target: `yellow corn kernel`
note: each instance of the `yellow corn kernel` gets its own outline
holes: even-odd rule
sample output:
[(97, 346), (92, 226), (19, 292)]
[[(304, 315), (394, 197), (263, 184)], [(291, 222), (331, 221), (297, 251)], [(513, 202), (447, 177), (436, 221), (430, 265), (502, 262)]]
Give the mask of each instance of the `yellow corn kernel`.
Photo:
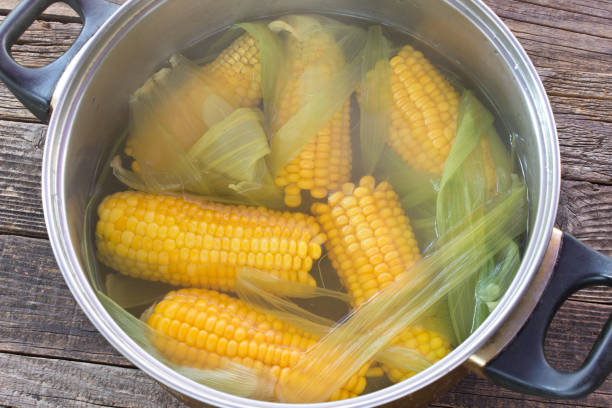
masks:
[[(260, 53), (257, 41), (249, 35), (245, 33), (224, 50), (210, 63), (194, 70), (195, 75), (187, 76), (187, 80), (180, 83), (173, 83), (172, 95), (174, 99), (159, 100), (151, 106), (153, 116), (162, 118), (177, 107), (168, 104), (175, 100), (184, 101), (191, 101), (197, 105), (202, 103), (206, 105), (214, 102), (205, 102), (210, 91), (228, 104), (230, 108), (253, 107), (258, 105), (262, 98)], [(144, 123), (140, 123), (139, 136), (129, 135), (124, 151), (128, 156), (137, 157), (141, 160), (145, 158), (148, 166), (157, 167), (168, 165), (166, 153), (156, 145), (149, 146), (142, 142), (147, 139), (148, 133), (156, 131), (157, 122)], [(184, 120), (171, 120), (163, 125), (170, 126), (169, 133), (173, 134), (179, 146), (187, 151), (208, 129), (209, 124), (201, 118), (202, 110), (198, 108), (196, 117), (191, 118), (189, 131), (185, 132)], [(153, 75), (135, 95), (151, 95), (156, 88), (155, 83), (172, 71), (166, 68)], [(131, 167), (134, 172), (141, 173), (142, 162), (133, 161)], [(209, 105), (207, 110), (215, 111), (220, 108)]]
[[(344, 184), (340, 190), (330, 195), (327, 204), (318, 203), (312, 206), (312, 212), (317, 218), (325, 234), (330, 238), (325, 244), (330, 259), (348, 293), (352, 296), (354, 306), (361, 304), (386, 287), (412, 267), (421, 257), (409, 220), (404, 214), (397, 196), (388, 182), (382, 182), (377, 185), (371, 176), (364, 176), (357, 187), (351, 183)], [(396, 343), (417, 351), (430, 361), (435, 362), (449, 352), (450, 346), (446, 340), (434, 333), (411, 327), (401, 333)], [(399, 381), (415, 373), (405, 373), (395, 368), (383, 366), (392, 381)]]
[[(131, 191), (127, 191), (107, 196), (98, 207), (99, 220), (96, 230), (97, 255), (101, 262), (122, 273), (134, 277), (170, 283), (178, 286), (201, 287), (232, 291), (235, 283), (237, 269), (244, 265), (254, 266), (267, 272), (276, 277), (289, 276), (292, 280), (315, 286), (315, 281), (308, 273), (315, 259), (321, 256), (321, 246), (325, 239), (313, 217), (305, 214), (273, 211), (260, 207), (233, 206), (210, 202), (190, 202), (179, 198)], [(290, 230), (294, 236), (289, 243), (281, 235), (284, 229)], [(300, 247), (289, 255), (286, 250)], [(297, 273), (287, 274), (290, 270)]]
[[(277, 186), (285, 188), (285, 204), (293, 208), (301, 204), (300, 190), (310, 191), (310, 195), (315, 198), (324, 198), (328, 192), (336, 189), (350, 178), (352, 157), (350, 135), (350, 99), (347, 100), (331, 119), (279, 173), (275, 179)], [(290, 34), (287, 43), (288, 78), (278, 104), (278, 113), (273, 123), (273, 128), (276, 132), (295, 115), (303, 105), (309, 101), (312, 92), (320, 89), (342, 69), (344, 62), (342, 51), (331, 35), (318, 32), (300, 40)], [(310, 71), (319, 73), (317, 83), (308, 83)]]
[[(416, 327), (409, 327), (401, 332), (401, 334), (393, 341), (393, 345), (401, 346), (409, 349), (415, 352), (425, 360), (434, 363), (444, 357), (451, 351), (451, 347), (448, 341), (435, 332)], [(414, 371), (405, 371), (389, 365), (382, 365), (383, 368), (390, 380), (394, 382), (400, 382), (416, 374)]]
[[(329, 237), (340, 236), (340, 240), (327, 240), (326, 247), (331, 261), (335, 264), (339, 277), (354, 299), (354, 305), (361, 304), (374, 294), (382, 289), (385, 282), (396, 278), (398, 274), (409, 268), (420, 259), (417, 243), (411, 228), (409, 219), (404, 215), (397, 197), (388, 182), (382, 182), (375, 186), (371, 176), (365, 176), (357, 188), (351, 183), (346, 183), (341, 190), (331, 194), (327, 204), (317, 204), (312, 207), (313, 214), (317, 216), (324, 233)], [(359, 294), (351, 290), (351, 281), (359, 282)]]
[[(164, 356), (176, 364), (201, 368), (216, 368), (224, 358), (253, 368), (262, 374), (269, 375), (276, 381), (275, 386), (281, 387), (290, 379), (295, 380), (292, 370), (306, 355), (306, 350), (315, 344), (318, 339), (312, 335), (288, 324), (269, 315), (262, 313), (238, 299), (214, 291), (202, 289), (183, 289), (169, 293), (153, 309), (146, 321), (161, 336), (154, 336), (152, 341)], [(365, 366), (350, 378), (344, 386), (333, 395), (331, 399), (349, 398), (359, 395), (364, 389), (366, 384), (364, 376), (369, 366)], [(205, 325), (199, 322), (198, 316), (208, 316)], [(192, 315), (197, 316), (194, 321), (187, 318)]]
[(261, 78), (261, 69), (260, 54), (257, 41), (248, 34), (243, 34), (228, 47), (212, 62), (204, 66), (201, 70), (201, 78), (220, 96), (233, 107), (255, 107), (262, 99)]
[(459, 95), (444, 77), (421, 53), (407, 44), (390, 60), (392, 96), (393, 100), (389, 144), (405, 161), (417, 169), (437, 174), (441, 174), (454, 139), (458, 115)]

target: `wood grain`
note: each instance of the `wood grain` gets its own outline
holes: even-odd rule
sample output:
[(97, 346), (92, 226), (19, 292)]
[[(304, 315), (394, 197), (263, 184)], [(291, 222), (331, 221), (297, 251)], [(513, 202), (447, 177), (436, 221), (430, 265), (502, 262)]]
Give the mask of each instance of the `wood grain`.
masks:
[[(81, 20), (77, 12), (76, 12), (69, 6), (65, 3), (59, 2), (53, 4), (44, 11), (40, 17), (43, 20), (48, 20), (70, 22), (77, 22)], [(18, 5), (21, 0), (0, 0), (0, 15), (6, 15)], [(112, 3), (121, 4), (127, 0), (106, 0)]]
[(0, 287), (10, 288), (10, 292), (0, 297), (0, 352), (7, 352), (60, 358), (126, 366), (130, 366), (129, 362), (115, 351), (97, 331), (79, 308), (66, 285), (58, 268), (47, 240), (14, 236), (0, 235)]
[[(0, 236), (0, 286), (11, 288), (11, 295), (0, 297), (0, 353), (17, 353), (21, 355), (52, 357), (76, 361), (93, 362), (116, 366), (131, 367), (130, 363), (118, 354), (95, 329), (76, 305), (55, 264), (48, 242), (43, 239), (12, 236)], [(555, 366), (564, 369), (575, 368), (586, 354), (594, 338), (612, 310), (612, 305), (596, 304), (573, 300), (567, 302), (551, 326), (547, 348), (548, 355)], [(612, 377), (601, 386), (599, 391), (585, 400), (583, 406), (598, 406), (594, 403), (612, 392)], [(73, 371), (58, 373), (55, 380), (63, 383), (70, 380), (60, 376), (72, 377)], [(455, 393), (460, 396), (466, 391), (460, 387)], [(472, 383), (463, 381), (463, 387), (470, 387)], [(0, 368), (3, 363), (0, 356)]]
[(0, 365), (2, 372), (0, 379), (0, 401), (11, 406), (22, 407), (90, 407), (94, 406), (111, 407), (179, 407), (184, 406), (140, 370), (132, 368), (117, 367), (81, 362), (6, 354), (0, 352)]
[(589, 7), (583, 2), (574, 5), (573, 1), (554, 2), (550, 0), (528, 1), (489, 0), (484, 1), (501, 17), (521, 43), (537, 67), (566, 68), (575, 72), (608, 72), (612, 55), (612, 41), (609, 28), (612, 20), (610, 3), (603, 1), (593, 2), (594, 7)]
[(39, 124), (29, 124), (18, 122), (0, 121), (0, 185), (0, 233), (7, 233), (34, 236), (46, 236), (46, 229), (43, 216), (41, 201), (41, 186), (40, 182), (41, 174), (42, 157), (46, 132), (46, 126)]
[[(59, 272), (47, 240), (40, 200), (40, 169), (46, 127), (39, 123), (0, 83), (0, 286), (6, 288), (0, 300), (0, 406), (164, 406), (175, 407), (182, 406), (114, 350), (93, 327), (74, 301)], [(562, 162), (562, 188), (557, 224), (597, 250), (612, 256), (612, 85), (612, 3), (607, 0), (484, 0), (513, 31), (534, 63), (550, 98), (557, 124)], [(550, 328), (545, 348), (552, 364), (563, 369), (572, 369), (580, 364), (612, 309), (612, 288), (595, 287), (580, 291), (564, 304)], [(485, 379), (469, 376), (431, 407), (612, 407), (612, 376), (594, 393), (578, 401), (549, 400), (515, 393), (495, 386)], [(45, 11), (12, 49), (13, 56), (24, 65), (40, 66), (51, 62), (67, 49), (80, 30), (79, 17), (66, 4), (55, 4)], [(19, 0), (0, 0), (0, 21), (17, 4)]]
[(514, 392), (493, 385), (487, 380), (474, 375), (470, 375), (463, 380), (451, 391), (430, 406), (435, 407), (467, 407), (490, 408), (560, 408), (579, 407), (600, 408), (609, 407), (611, 396), (609, 392), (594, 392), (584, 399), (567, 401), (546, 399)]

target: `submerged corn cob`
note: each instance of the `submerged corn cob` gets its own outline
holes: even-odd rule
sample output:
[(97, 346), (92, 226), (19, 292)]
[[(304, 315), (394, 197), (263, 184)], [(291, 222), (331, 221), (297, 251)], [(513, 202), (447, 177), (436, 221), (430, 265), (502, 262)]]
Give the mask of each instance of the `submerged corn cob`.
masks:
[(210, 202), (189, 202), (179, 198), (127, 191), (107, 196), (98, 207), (99, 220), (96, 231), (97, 254), (101, 262), (126, 275), (183, 286), (211, 288), (228, 291), (233, 290), (237, 269), (242, 266), (255, 267), (279, 278), (315, 286), (315, 281), (308, 273), (314, 260), (321, 256), (321, 245), (325, 239), (313, 217), (300, 213), (277, 212), (260, 207), (233, 206)]
[[(336, 189), (350, 178), (352, 158), (349, 127), (350, 123), (350, 101), (349, 98), (335, 114), (332, 118), (278, 174), (275, 180), (276, 184), (285, 189), (285, 202), (290, 207), (298, 207), (301, 203), (301, 190), (309, 190), (313, 198), (324, 198), (328, 192)], [(273, 131), (277, 131), (294, 116), (305, 103), (337, 74), (344, 65), (344, 58), (341, 50), (332, 35), (319, 31), (304, 38), (299, 38), (295, 35), (290, 35), (287, 42), (288, 58), (287, 80), (278, 104), (278, 111), (273, 123)]]
[[(409, 327), (402, 331), (398, 337), (393, 341), (393, 345), (401, 346), (417, 352), (422, 358), (432, 364), (444, 357), (452, 350), (448, 341), (436, 332), (417, 327)], [(406, 371), (389, 365), (383, 364), (382, 366), (390, 380), (396, 383), (404, 380), (418, 373), (414, 371)]]
[[(376, 185), (373, 177), (365, 176), (360, 181), (359, 186), (349, 183), (343, 184), (342, 190), (329, 195), (328, 204), (316, 203), (312, 206), (312, 210), (328, 238), (326, 245), (330, 259), (342, 282), (352, 297), (355, 306), (364, 302), (402, 276), (410, 273), (410, 269), (421, 257), (409, 220), (404, 214), (396, 194), (389, 183), (383, 182)], [(406, 346), (436, 360), (449, 352), (448, 342), (439, 344), (439, 337), (429, 331), (426, 336), (417, 328), (408, 328), (393, 343)], [(401, 379), (414, 373), (403, 372), (391, 367), (385, 367), (392, 380)]]
[(375, 186), (375, 180), (370, 176), (366, 176), (361, 179), (359, 186), (347, 183), (342, 186), (342, 190), (329, 195), (328, 204), (316, 203), (311, 207), (328, 238), (327, 247), (332, 264), (349, 293), (354, 299), (354, 305), (362, 303), (390, 284), (415, 263), (420, 257), (418, 247), (408, 218), (404, 215), (397, 197), (388, 182), (382, 182)]
[(221, 97), (235, 108), (256, 106), (262, 99), (261, 76), (261, 65), (259, 48), (256, 40), (248, 34), (243, 34), (228, 47), (212, 62), (204, 66), (201, 70), (201, 78)]
[[(214, 291), (198, 289), (182, 289), (168, 294), (163, 300), (156, 305), (147, 320), (151, 328), (164, 335), (152, 339), (155, 345), (170, 360), (181, 365), (204, 368), (214, 368), (220, 365), (221, 360), (228, 359), (256, 370), (262, 374), (272, 376), (276, 388), (284, 386), (291, 375), (292, 369), (304, 357), (304, 352), (316, 343), (317, 338), (310, 334), (263, 313), (239, 300)], [(341, 388), (332, 395), (332, 400), (343, 399), (357, 396), (364, 390), (366, 383), (364, 376), (367, 369), (366, 365)]]
[[(173, 56), (170, 60), (172, 68), (164, 68), (152, 75), (141, 88), (136, 91), (129, 102), (133, 120), (136, 115), (140, 120), (133, 124), (130, 136), (126, 142), (125, 153), (139, 160), (144, 160), (146, 166), (159, 169), (167, 165), (173, 165), (172, 155), (154, 143), (146, 143), (151, 140), (149, 136), (158, 132), (160, 124), (168, 138), (186, 152), (207, 131), (209, 127), (231, 113), (233, 109), (256, 106), (262, 100), (260, 54), (257, 41), (248, 34), (243, 34), (217, 56), (216, 59), (203, 67), (198, 67), (186, 58), (178, 55)], [(132, 170), (140, 174), (142, 164), (135, 160), (132, 164)], [(144, 117), (133, 114), (137, 110), (148, 112), (148, 116)]]
[(389, 144), (404, 160), (417, 169), (440, 175), (454, 140), (458, 115), (459, 95), (443, 76), (421, 53), (410, 46), (406, 44), (397, 55), (390, 60), (391, 70), (391, 82), (393, 103)]

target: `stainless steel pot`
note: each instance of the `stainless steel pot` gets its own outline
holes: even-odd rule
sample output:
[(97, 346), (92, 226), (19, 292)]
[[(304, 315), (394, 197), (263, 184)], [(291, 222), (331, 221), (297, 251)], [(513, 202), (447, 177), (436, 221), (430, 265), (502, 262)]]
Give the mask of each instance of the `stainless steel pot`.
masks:
[(525, 165), (531, 211), (528, 242), (519, 272), (501, 302), (479, 329), (444, 359), (409, 380), (358, 398), (338, 402), (304, 405), (311, 407), (360, 407), (381, 405), (403, 398), (402, 405), (423, 403), (446, 391), (468, 369), (475, 370), (512, 389), (547, 396), (571, 398), (581, 396), (593, 390), (612, 370), (612, 329), (608, 323), (583, 367), (572, 373), (559, 373), (548, 365), (543, 354), (543, 339), (548, 323), (563, 300), (578, 288), (595, 284), (612, 285), (612, 261), (577, 242), (574, 238), (553, 228), (559, 193), (560, 167), (555, 126), (549, 103), (535, 70), (517, 40), (491, 10), (477, 0), (226, 0), (132, 0), (120, 7), (102, 0), (64, 0), (82, 16), (85, 26), (72, 48), (52, 65), (36, 69), (20, 67), (11, 58), (7, 50), (43, 10), (55, 0), (25, 0), (0, 25), (0, 78), (42, 121), (50, 118), (43, 165), (43, 203), (50, 241), (66, 281), (82, 309), (108, 341), (137, 366), (189, 402), (227, 407), (268, 407), (281, 405), (244, 399), (211, 389), (178, 375), (142, 350), (116, 325), (97, 298), (84, 272), (84, 259), (80, 249), (84, 207), (109, 145), (126, 125), (128, 96), (172, 53), (235, 22), (281, 13), (314, 11), (350, 15), (375, 20), (411, 32), (455, 62), (482, 87), (498, 110), (504, 113), (507, 127), (520, 136), (519, 153)]

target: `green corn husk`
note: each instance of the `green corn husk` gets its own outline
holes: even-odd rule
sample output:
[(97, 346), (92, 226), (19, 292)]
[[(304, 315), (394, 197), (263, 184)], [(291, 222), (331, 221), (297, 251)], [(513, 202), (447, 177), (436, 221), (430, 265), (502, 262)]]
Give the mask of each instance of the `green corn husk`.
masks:
[(186, 153), (186, 159), (204, 174), (211, 172), (216, 173), (229, 179), (250, 182), (255, 182), (262, 179), (267, 173), (267, 166), (264, 159), (270, 152), (265, 133), (262, 126), (262, 118), (260, 112), (254, 109), (242, 108), (236, 110), (224, 119), (211, 127), (204, 136), (197, 140)]
[[(122, 182), (133, 189), (155, 193), (190, 193), (212, 200), (235, 204), (254, 204), (277, 208), (282, 206), (282, 194), (274, 185), (265, 159), (270, 152), (266, 134), (263, 128), (263, 117), (257, 109), (241, 108), (235, 110), (223, 119), (212, 126), (186, 150), (182, 150), (171, 135), (160, 126), (161, 131), (151, 137), (153, 143), (156, 138), (164, 138), (156, 141), (167, 150), (166, 162), (163, 166), (147, 165), (147, 159), (138, 151), (137, 146), (146, 144), (144, 140), (131, 142), (130, 147), (140, 168), (139, 174), (122, 168), (120, 159), (116, 158), (111, 164), (116, 177)], [(139, 122), (143, 120), (155, 120), (149, 115), (143, 118), (135, 114), (140, 110), (147, 110), (136, 102), (132, 110), (137, 117), (133, 118), (133, 122)]]
[[(350, 303), (350, 298), (347, 294), (292, 282), (284, 283), (275, 278), (251, 268), (243, 268), (237, 273), (236, 292), (239, 298), (246, 303), (295, 327), (310, 333), (318, 337), (323, 337), (336, 326), (336, 322), (317, 315), (297, 305), (287, 298), (298, 298), (311, 299), (325, 297), (338, 299)], [(385, 364), (389, 363), (400, 370), (419, 372), (433, 363), (425, 359), (420, 351), (397, 345), (392, 345), (384, 348), (376, 354), (375, 360)]]
[[(524, 232), (522, 220), (526, 219), (525, 186), (517, 186), (495, 205), (482, 207), (471, 214), (439, 240), (437, 248), (407, 271), (411, 278), (400, 279), (359, 308), (308, 351), (306, 357), (294, 368), (300, 373), (295, 382), (290, 379), (278, 392), (282, 402), (307, 402), (324, 401), (355, 372), (372, 358), (405, 328), (413, 323), (432, 307), (439, 303), (449, 292), (479, 272), (487, 256), (499, 252), (505, 244), (503, 237), (515, 238)], [(472, 250), (474, 245), (486, 247), (488, 251), (483, 259), (482, 253)], [(326, 372), (325, 381), (321, 381), (321, 372)]]
[(512, 281), (520, 264), (520, 255), (518, 245), (513, 241), (508, 241), (507, 245), (497, 254), (495, 263), (493, 267), (483, 271), (476, 282), (475, 296), (474, 319), (473, 319), (475, 327), (480, 326), (497, 305), (500, 299), (507, 289)]
[[(323, 51), (325, 55), (315, 56), (313, 61), (306, 61), (306, 69), (300, 79), (300, 87), (303, 95), (298, 112), (279, 127), (271, 136), (271, 153), (270, 166), (274, 176), (288, 164), (325, 125), (349, 98), (358, 84), (361, 76), (361, 53), (366, 41), (366, 32), (359, 27), (350, 26), (328, 18), (303, 15), (290, 15), (269, 23), (270, 30), (291, 36), (300, 42), (316, 41), (325, 41), (329, 46)], [(285, 41), (285, 47), (288, 64), (291, 60), (292, 49)], [(277, 96), (283, 95), (287, 84), (278, 84)], [(278, 101), (274, 101), (274, 112), (278, 111)], [(330, 69), (334, 76), (328, 79)], [(339, 58), (343, 63), (337, 64)]]
[[(82, 243), (82, 249), (86, 262), (86, 268), (90, 282), (98, 299), (106, 311), (118, 326), (140, 347), (163, 364), (189, 379), (221, 391), (248, 398), (267, 400), (273, 399), (274, 392), (273, 388), (274, 380), (257, 374), (249, 368), (229, 361), (224, 361), (216, 367), (211, 367), (206, 369), (187, 367), (173, 363), (160, 354), (154, 344), (159, 341), (170, 344), (176, 341), (154, 330), (144, 322), (128, 312), (112, 298), (104, 292), (94, 254), (92, 225), (94, 221), (95, 209), (102, 198), (101, 186), (105, 185), (110, 175), (111, 167), (107, 162), (102, 171), (95, 188), (85, 208)], [(111, 157), (115, 156), (124, 139), (120, 138), (111, 150)]]
[(119, 157), (112, 162), (115, 176), (130, 188), (155, 193), (189, 193), (228, 203), (264, 205), (275, 208), (282, 207), (282, 194), (274, 185), (266, 161), (270, 151), (261, 113), (256, 109), (245, 108), (235, 109), (212, 91), (203, 80), (198, 66), (179, 54), (170, 57), (170, 68), (164, 68), (154, 75), (135, 93), (130, 102), (130, 126), (126, 149), (136, 162), (139, 172), (133, 172), (124, 168)]
[[(456, 138), (444, 168), (436, 205), (436, 226), (438, 234), (443, 234), (462, 220), (476, 208), (482, 205), (489, 197), (507, 193), (518, 180), (513, 180), (510, 156), (502, 144), (493, 124), (493, 117), (481, 103), (469, 92), (464, 92), (461, 101)], [(456, 340), (461, 342), (477, 329), (491, 311), (480, 301), (477, 288), (484, 290), (485, 284), (495, 276), (513, 276), (520, 260), (518, 251), (513, 252), (516, 262), (499, 270), (498, 253), (492, 253), (486, 246), (474, 246), (473, 251), (482, 255), (484, 261), (480, 272), (469, 279), (448, 294), (448, 304), (450, 316)], [(485, 159), (482, 140), (487, 140), (489, 151), (494, 162), (495, 185), (491, 187), (486, 177)], [(499, 250), (506, 252), (516, 245), (511, 239), (505, 239), (506, 245)], [(505, 287), (498, 286), (497, 296), (501, 297), (510, 281), (503, 278)], [(488, 302), (492, 305), (498, 298)]]
[(378, 180), (386, 180), (392, 185), (394, 190), (398, 195), (403, 209), (408, 217), (422, 252), (426, 250), (436, 237), (435, 218), (437, 193), (439, 188), (439, 179), (433, 175), (417, 170), (401, 159), (393, 149), (385, 146), (373, 176)]
[(390, 114), (392, 105), (391, 84), (391, 70), (388, 61), (390, 57), (390, 46), (388, 40), (384, 37), (381, 26), (371, 26), (368, 31), (367, 41), (363, 52), (362, 73), (360, 91), (360, 138), (361, 154), (365, 174), (372, 174), (385, 148), (389, 132), (391, 120)]
[(262, 77), (261, 82), (266, 129), (270, 130), (276, 107), (274, 102), (279, 92), (281, 92), (280, 85), (284, 83), (286, 72), (286, 55), (279, 38), (265, 23), (250, 22), (237, 24), (236, 26), (242, 28), (252, 36), (258, 43), (260, 52)]

